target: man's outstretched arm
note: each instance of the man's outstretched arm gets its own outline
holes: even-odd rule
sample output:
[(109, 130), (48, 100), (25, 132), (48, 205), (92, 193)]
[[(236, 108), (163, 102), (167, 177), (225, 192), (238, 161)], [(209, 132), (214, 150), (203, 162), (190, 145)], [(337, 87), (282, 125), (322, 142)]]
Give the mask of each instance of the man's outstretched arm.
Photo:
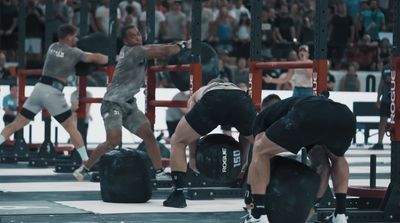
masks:
[(146, 58), (149, 59), (154, 59), (168, 57), (178, 54), (182, 49), (191, 48), (191, 41), (182, 41), (175, 44), (161, 44), (143, 45), (146, 50)]
[(88, 63), (106, 64), (108, 63), (108, 56), (98, 53), (93, 53), (85, 52), (85, 56), (82, 59), (83, 62)]

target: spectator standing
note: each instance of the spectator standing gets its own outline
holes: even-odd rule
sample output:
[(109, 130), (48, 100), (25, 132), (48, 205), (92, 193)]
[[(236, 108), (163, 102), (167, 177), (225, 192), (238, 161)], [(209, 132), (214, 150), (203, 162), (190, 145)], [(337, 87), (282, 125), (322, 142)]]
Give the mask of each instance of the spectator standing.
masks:
[(380, 114), (380, 119), (378, 133), (378, 142), (375, 144), (370, 148), (368, 149), (375, 150), (383, 150), (383, 139), (385, 132), (388, 118), (390, 117), (390, 104), (391, 102), (390, 97), (391, 93), (390, 89), (391, 85), (391, 67), (390, 63), (387, 63), (384, 67), (383, 71), (382, 72), (381, 79), (378, 87), (376, 104)]
[(352, 17), (352, 18), (354, 22), (360, 12), (360, 0), (347, 0), (345, 1), (348, 13), (348, 15)]
[(46, 1), (48, 0), (39, 0), (38, 2), (38, 6), (41, 10), (44, 14), (46, 10)]
[(306, 16), (300, 29), (299, 38), (299, 42), (304, 44), (312, 46), (314, 42), (314, 31), (313, 22), (311, 18), (307, 16)]
[(128, 6), (132, 6), (137, 14), (137, 15), (141, 15), (142, 11), (142, 5), (140, 3), (133, 0), (123, 0), (125, 1), (121, 1), (118, 6), (121, 13), (121, 18), (125, 18), (126, 14), (127, 16), (126, 7)]
[(235, 26), (234, 35), (235, 45), (236, 45), (235, 49), (236, 53), (236, 57), (241, 58), (239, 57), (249, 58), (250, 50), (250, 19), (246, 13), (242, 13), (240, 16), (239, 23)]
[(275, 9), (271, 8), (264, 7), (262, 13), (261, 23), (262, 22), (261, 28), (262, 48), (262, 54), (263, 58), (267, 59), (271, 59), (272, 57), (271, 48), (273, 45), (273, 27), (275, 16)]
[[(163, 35), (165, 32), (165, 18), (164, 14), (160, 11), (158, 7), (156, 7), (155, 16), (155, 38), (156, 42), (159, 42), (160, 38), (160, 35)], [(142, 36), (144, 36), (146, 40), (147, 39), (146, 22), (146, 14), (147, 16), (146, 9), (147, 5), (146, 0), (142, 0), (142, 4), (143, 10), (140, 16), (139, 21), (139, 27), (142, 34)]]
[(391, 45), (388, 39), (387, 38), (383, 38), (379, 44), (378, 51), (378, 70), (382, 70), (384, 65), (390, 63), (391, 55)]
[(69, 23), (69, 10), (67, 5), (65, 1), (63, 0), (55, 0), (54, 5), (54, 11), (55, 21), (54, 19), (55, 25), (55, 30), (57, 30), (59, 26)]
[(215, 20), (212, 9), (211, 9), (209, 5), (210, 1), (208, 0), (206, 0), (204, 1), (203, 2), (202, 16), (201, 25), (201, 40), (204, 41), (209, 41), (211, 37), (211, 27), (215, 21)]
[(38, 66), (42, 65), (43, 57), (43, 45), (45, 29), (45, 19), (44, 12), (38, 6), (38, 0), (28, 0), (26, 9), (25, 28), (26, 32), (25, 45), (26, 67), (33, 67), (37, 64)]
[[(89, 7), (87, 18), (87, 30), (90, 32), (99, 32), (96, 22), (93, 10), (93, 4), (90, 2), (88, 2), (88, 9)], [(72, 20), (72, 24), (76, 26), (76, 27), (80, 27), (81, 25), (81, 1), (76, 1), (75, 10)]]
[(347, 69), (347, 73), (340, 81), (339, 91), (351, 91), (355, 92), (360, 91), (360, 80), (358, 79), (356, 66), (354, 64), (350, 64)]
[(139, 27), (138, 19), (138, 15), (135, 8), (133, 6), (129, 5), (125, 7), (125, 17), (122, 17), (122, 22), (123, 26), (132, 26)]
[(233, 39), (233, 32), (235, 21), (235, 19), (231, 16), (230, 16), (226, 7), (222, 7), (220, 10), (219, 16), (215, 23), (215, 25), (214, 34), (212, 39), (216, 42), (216, 49), (228, 52), (228, 54), (232, 52), (233, 51), (233, 47), (232, 43)]
[(280, 13), (275, 20), (274, 29), (273, 35), (275, 44), (273, 48), (273, 54), (275, 58), (280, 59), (287, 57), (289, 52), (292, 48), (293, 42), (297, 41), (294, 23), (293, 19), (289, 16), (288, 9), (288, 5), (282, 5), (280, 9)]
[(38, 5), (38, 1), (36, 0), (28, 0), (27, 5), (27, 12), (25, 22), (26, 20), (26, 37), (29, 38), (39, 38), (40, 42), (39, 46), (40, 44), (41, 46), (41, 41), (44, 37), (43, 32), (44, 34), (44, 26), (45, 20), (44, 13)]
[[(283, 84), (289, 81), (291, 81), (294, 88), (293, 91), (293, 96), (308, 96), (313, 94), (312, 85), (312, 80), (313, 68), (308, 68), (306, 69), (302, 68), (300, 69), (289, 69), (286, 75), (281, 75), (279, 78), (263, 77), (264, 81), (267, 83)], [(298, 56), (299, 60), (304, 62), (307, 61), (311, 61), (309, 58), (309, 49), (307, 45), (300, 45), (298, 52)]]
[[(102, 0), (102, 5), (97, 8), (95, 13), (96, 23), (99, 30), (101, 32), (104, 34), (109, 35), (111, 30), (110, 30), (109, 26), (110, 16), (110, 11), (109, 4), (110, 0)], [(117, 12), (117, 28), (119, 25), (119, 21), (121, 17), (121, 12), (118, 7)]]
[(379, 45), (378, 41), (372, 41), (370, 35), (368, 34), (364, 34), (364, 36), (358, 41), (356, 50), (356, 54), (354, 60), (358, 63), (361, 70), (372, 70), (376, 68), (378, 53), (378, 45)]
[(251, 17), (250, 12), (245, 6), (243, 3), (243, 0), (234, 0), (234, 4), (231, 10), (230, 9), (230, 14), (233, 15), (236, 21), (235, 22), (236, 24), (240, 22), (240, 19), (242, 15), (243, 14), (247, 15), (248, 19), (249, 18)]
[(351, 16), (347, 15), (347, 11), (346, 6), (344, 3), (339, 4), (337, 9), (337, 13), (333, 15), (329, 27), (328, 58), (332, 58), (333, 66), (338, 69), (342, 59), (343, 60), (346, 47), (352, 43), (354, 39), (354, 34), (353, 21)]
[(244, 58), (239, 58), (237, 66), (237, 68), (234, 72), (233, 81), (233, 83), (237, 85), (240, 83), (248, 83), (249, 81), (249, 69), (247, 65), (247, 60)]
[(211, 10), (213, 14), (213, 20), (215, 21), (219, 16), (219, 11), (220, 13), (218, 2), (217, 0), (209, 0), (209, 5)]
[(17, 30), (18, 12), (16, 7), (11, 0), (2, 0), (0, 4), (0, 43), (1, 49), (6, 51), (7, 57), (14, 61), (17, 47)]
[(364, 33), (368, 34), (371, 36), (371, 40), (374, 41), (378, 41), (379, 39), (379, 32), (385, 30), (385, 17), (381, 10), (380, 10), (378, 6), (378, 2), (375, 0), (371, 0), (369, 8), (361, 12), (360, 17), (360, 19), (363, 25), (364, 31)]
[(303, 10), (300, 4), (296, 2), (292, 2), (290, 6), (290, 17), (292, 18), (294, 25), (296, 33), (296, 36), (299, 36), (300, 30), (301, 26), (302, 27), (304, 19)]
[(166, 32), (164, 38), (167, 42), (173, 41), (184, 40), (187, 38), (187, 19), (186, 15), (182, 12), (181, 7), (181, 2), (179, 1), (174, 1), (169, 11), (165, 14), (166, 24)]

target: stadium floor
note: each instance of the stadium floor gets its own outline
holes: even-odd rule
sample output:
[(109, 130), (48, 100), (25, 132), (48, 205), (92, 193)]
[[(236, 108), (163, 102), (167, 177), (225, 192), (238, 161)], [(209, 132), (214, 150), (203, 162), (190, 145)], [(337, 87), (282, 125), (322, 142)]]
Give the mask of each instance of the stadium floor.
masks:
[[(0, 163), (0, 222), (32, 222), (36, 223), (55, 222), (88, 223), (97, 222), (134, 223), (138, 222), (169, 223), (189, 222), (208, 223), (228, 223), (241, 222), (240, 218), (245, 215), (242, 199), (189, 200), (187, 208), (183, 209), (167, 208), (162, 206), (162, 202), (168, 194), (169, 189), (159, 190), (154, 191), (152, 199), (148, 203), (142, 204), (134, 204), (106, 203), (101, 200), (99, 183), (93, 183), (88, 180), (83, 182), (76, 182), (71, 174), (55, 173), (52, 168), (28, 168), (27, 163), (11, 164)], [(390, 178), (390, 148), (380, 151), (369, 151), (361, 147), (355, 147), (350, 149), (347, 156), (350, 166), (350, 185), (358, 185), (369, 186), (369, 154), (377, 154), (377, 186), (387, 186)]]

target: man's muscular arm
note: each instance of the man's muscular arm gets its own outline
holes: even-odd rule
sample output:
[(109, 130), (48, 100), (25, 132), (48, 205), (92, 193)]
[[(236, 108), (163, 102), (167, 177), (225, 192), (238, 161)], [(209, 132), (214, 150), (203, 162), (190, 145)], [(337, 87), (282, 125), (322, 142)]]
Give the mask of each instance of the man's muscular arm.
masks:
[(191, 48), (191, 41), (182, 41), (175, 44), (161, 44), (143, 45), (146, 50), (146, 58), (149, 59), (154, 59), (168, 57), (178, 54), (182, 49)]
[(88, 63), (106, 64), (108, 63), (108, 56), (98, 53), (93, 53), (85, 52), (85, 56), (82, 59), (83, 62)]

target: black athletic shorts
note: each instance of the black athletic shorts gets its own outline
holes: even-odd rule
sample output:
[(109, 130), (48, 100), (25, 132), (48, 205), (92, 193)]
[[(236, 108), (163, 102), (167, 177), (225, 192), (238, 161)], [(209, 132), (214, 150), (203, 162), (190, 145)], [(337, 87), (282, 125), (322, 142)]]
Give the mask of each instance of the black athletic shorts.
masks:
[(329, 150), (336, 156), (343, 156), (348, 149), (354, 136), (356, 128), (356, 120), (354, 115), (345, 105), (326, 100), (316, 101), (296, 104), (286, 115), (282, 117), (272, 124), (269, 128), (261, 126), (265, 117), (257, 116), (254, 126), (254, 129), (264, 130), (267, 137), (272, 141), (287, 150), (295, 154), (303, 147), (308, 147), (317, 144), (326, 145)]
[(206, 93), (200, 100), (185, 116), (186, 119), (190, 126), (200, 135), (205, 135), (213, 130), (219, 125), (230, 125), (236, 128), (243, 136), (248, 136), (252, 135), (252, 124), (256, 115), (256, 111), (251, 99), (246, 92), (239, 90), (213, 90)]
[(383, 102), (382, 101), (381, 106), (379, 111), (380, 117), (390, 117), (391, 112), (390, 109), (390, 102)]

